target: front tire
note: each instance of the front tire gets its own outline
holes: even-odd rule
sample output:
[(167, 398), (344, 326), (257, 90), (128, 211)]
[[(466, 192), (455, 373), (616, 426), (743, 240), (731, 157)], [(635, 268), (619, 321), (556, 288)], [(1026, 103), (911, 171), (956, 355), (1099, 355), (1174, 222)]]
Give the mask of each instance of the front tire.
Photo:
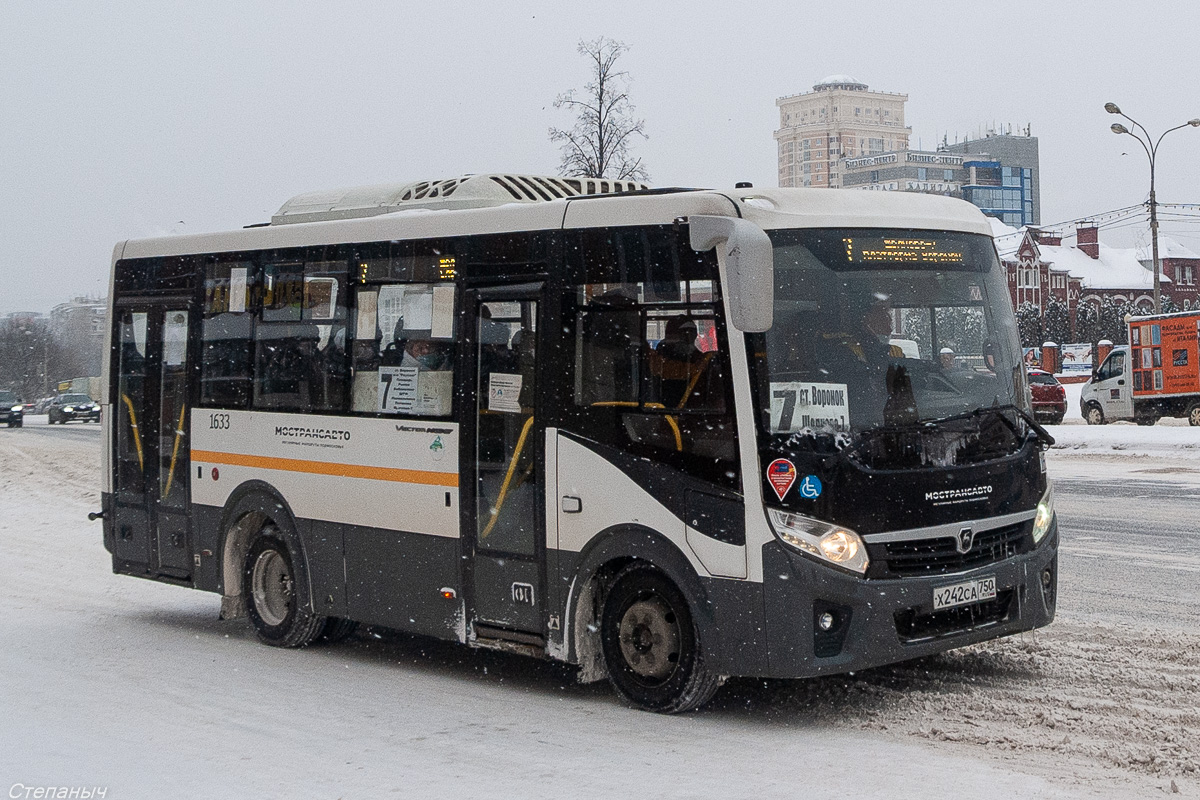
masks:
[(1092, 425), (1101, 425), (1105, 424), (1105, 418), (1102, 410), (1097, 404), (1093, 404), (1088, 407), (1085, 417), (1087, 424)]
[(1187, 415), (1190, 426), (1200, 426), (1200, 404), (1195, 404), (1188, 409), (1188, 413)]
[(297, 591), (297, 565), (300, 561), (274, 526), (269, 525), (261, 530), (251, 544), (244, 563), (243, 586), (246, 594), (248, 615), (258, 637), (263, 642), (272, 646), (298, 648), (309, 644), (324, 630), (326, 618), (314, 614), (306, 609)]
[(662, 713), (678, 713), (696, 709), (711, 699), (719, 685), (719, 678), (706, 670), (699, 645), (699, 638), (688, 603), (682, 592), (659, 570), (646, 562), (635, 562), (618, 573), (604, 601), (601, 622), (601, 643), (610, 679), (615, 689), (627, 702), (640, 709)]

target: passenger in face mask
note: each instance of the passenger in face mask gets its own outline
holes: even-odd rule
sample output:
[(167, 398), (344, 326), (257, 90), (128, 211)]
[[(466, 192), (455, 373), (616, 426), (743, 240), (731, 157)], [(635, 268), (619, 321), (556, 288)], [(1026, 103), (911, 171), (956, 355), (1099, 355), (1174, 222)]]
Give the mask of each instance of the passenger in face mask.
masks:
[(400, 367), (414, 367), (424, 371), (438, 371), (451, 369), (451, 354), (446, 344), (427, 340), (417, 340), (406, 341)]

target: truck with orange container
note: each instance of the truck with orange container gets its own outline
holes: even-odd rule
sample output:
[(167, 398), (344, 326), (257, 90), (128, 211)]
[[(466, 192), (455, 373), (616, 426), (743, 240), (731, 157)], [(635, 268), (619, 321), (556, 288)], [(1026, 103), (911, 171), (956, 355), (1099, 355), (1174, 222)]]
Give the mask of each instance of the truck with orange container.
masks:
[(1129, 344), (1113, 348), (1082, 389), (1080, 402), (1082, 416), (1091, 425), (1128, 419), (1144, 425), (1152, 425), (1163, 417), (1187, 418), (1191, 425), (1200, 427), (1200, 310), (1126, 318)]

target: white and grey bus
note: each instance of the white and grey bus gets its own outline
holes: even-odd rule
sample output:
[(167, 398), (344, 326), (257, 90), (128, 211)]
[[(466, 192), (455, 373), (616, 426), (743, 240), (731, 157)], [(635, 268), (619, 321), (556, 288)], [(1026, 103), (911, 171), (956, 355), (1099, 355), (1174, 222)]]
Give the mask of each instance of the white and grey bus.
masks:
[(726, 676), (801, 678), (891, 663), (1046, 625), (1054, 618), (1058, 537), (1042, 451), (1049, 437), (1032, 419), (1009, 293), (985, 218), (970, 204), (939, 197), (842, 191), (649, 189), (629, 182), (495, 175), (303, 195), (286, 203), (269, 223), (230, 232), (125, 241), (114, 251), (105, 388), (104, 538), (116, 572), (220, 593), (223, 618), (247, 616), (261, 641), (286, 648), (345, 637), (360, 623), (571, 662), (583, 681), (608, 678), (628, 703), (655, 711), (683, 711), (706, 703)]

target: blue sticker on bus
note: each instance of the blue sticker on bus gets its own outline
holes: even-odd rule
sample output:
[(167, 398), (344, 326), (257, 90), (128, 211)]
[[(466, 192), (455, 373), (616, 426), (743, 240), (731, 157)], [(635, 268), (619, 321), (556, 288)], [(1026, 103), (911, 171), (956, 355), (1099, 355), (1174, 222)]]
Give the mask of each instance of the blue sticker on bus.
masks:
[(817, 476), (813, 475), (807, 475), (802, 480), (799, 487), (799, 494), (806, 499), (816, 499), (822, 493), (823, 487), (821, 482)]

